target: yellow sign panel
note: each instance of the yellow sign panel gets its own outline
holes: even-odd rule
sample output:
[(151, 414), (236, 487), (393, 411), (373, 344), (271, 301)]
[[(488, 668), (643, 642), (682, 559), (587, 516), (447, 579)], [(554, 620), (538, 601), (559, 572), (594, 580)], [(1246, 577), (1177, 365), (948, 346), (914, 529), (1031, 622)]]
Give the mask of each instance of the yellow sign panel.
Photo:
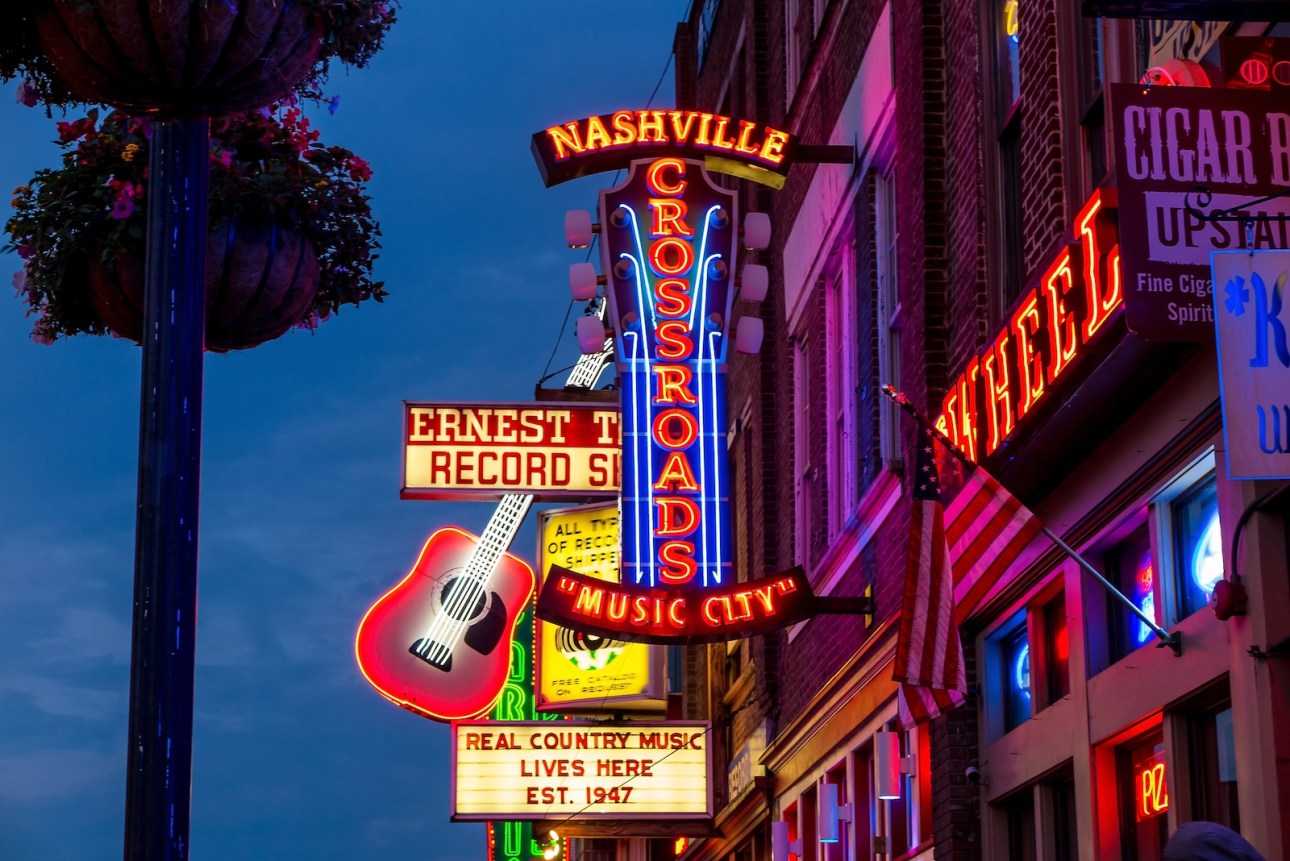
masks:
[[(549, 711), (616, 711), (624, 709), (663, 711), (666, 705), (662, 648), (641, 643), (629, 643), (536, 620), (537, 664), (537, 709)], [(618, 508), (616, 503), (547, 511), (539, 515), (539, 570), (544, 578), (553, 564), (605, 581), (619, 581), (619, 549)]]
[(573, 722), (498, 723), (454, 722), (453, 727), (453, 820), (519, 820), (697, 818), (711, 817), (709, 722), (660, 722), (611, 725)]

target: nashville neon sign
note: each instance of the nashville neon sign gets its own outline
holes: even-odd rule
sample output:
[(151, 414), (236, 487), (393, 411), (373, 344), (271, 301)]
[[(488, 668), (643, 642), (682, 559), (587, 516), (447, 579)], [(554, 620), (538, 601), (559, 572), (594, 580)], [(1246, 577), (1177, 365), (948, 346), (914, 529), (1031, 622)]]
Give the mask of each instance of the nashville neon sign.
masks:
[(1114, 189), (1097, 189), (1075, 220), (1076, 244), (1063, 249), (1045, 271), (1038, 286), (1026, 293), (1014, 308), (1009, 325), (1001, 330), (988, 350), (973, 359), (948, 390), (936, 425), (974, 462), (997, 451), (1055, 385), (1064, 379), (1111, 321), (1121, 313), (1123, 298)]
[(533, 135), (532, 149), (546, 187), (588, 174), (627, 167), (632, 158), (674, 156), (713, 159), (707, 166), (726, 172), (738, 172), (722, 168), (722, 162), (730, 162), (752, 169), (742, 176), (777, 187), (781, 187), (797, 143), (789, 133), (758, 123), (695, 110), (622, 110), (610, 114), (593, 116), (550, 127)]

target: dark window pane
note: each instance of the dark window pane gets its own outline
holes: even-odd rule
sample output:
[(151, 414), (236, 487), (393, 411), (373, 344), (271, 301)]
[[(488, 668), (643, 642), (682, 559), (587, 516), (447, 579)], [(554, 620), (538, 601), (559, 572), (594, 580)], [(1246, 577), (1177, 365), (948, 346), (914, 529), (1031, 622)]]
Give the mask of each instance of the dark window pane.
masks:
[(1010, 861), (1036, 861), (1037, 857), (1035, 826), (1035, 815), (1032, 791), (1028, 789), (1022, 791), (1018, 798), (1010, 803), (1007, 810), (1009, 857)]
[(1010, 731), (1031, 717), (1031, 702), (1029, 646), (1026, 627), (1024, 621), (1015, 630), (1006, 636), (1001, 645), (1001, 655), (1003, 662), (1004, 700), (1004, 731)]
[(1076, 813), (1075, 787), (1073, 778), (1068, 778), (1052, 784), (1052, 795), (1053, 845), (1055, 861), (1078, 861), (1078, 835)]
[(1214, 586), (1223, 576), (1223, 551), (1218, 517), (1216, 481), (1212, 477), (1176, 500), (1173, 507), (1176, 548), (1176, 568), (1179, 573), (1180, 615), (1185, 617), (1208, 605)]
[(1069, 648), (1066, 618), (1065, 597), (1063, 592), (1044, 606), (1044, 623), (1048, 704), (1055, 703), (1070, 693), (1069, 665)]
[[(1148, 529), (1145, 523), (1106, 553), (1107, 574), (1123, 593), (1148, 616), (1159, 621), (1160, 617), (1157, 607), (1155, 569), (1151, 555)], [(1148, 642), (1152, 636), (1151, 629), (1112, 595), (1108, 594), (1107, 614), (1110, 643), (1110, 659), (1113, 663)]]
[(1167, 813), (1169, 801), (1169, 778), (1162, 733), (1158, 731), (1143, 740), (1129, 744), (1117, 751), (1117, 756), (1121, 797), (1121, 838), (1124, 861), (1159, 861), (1168, 835)]

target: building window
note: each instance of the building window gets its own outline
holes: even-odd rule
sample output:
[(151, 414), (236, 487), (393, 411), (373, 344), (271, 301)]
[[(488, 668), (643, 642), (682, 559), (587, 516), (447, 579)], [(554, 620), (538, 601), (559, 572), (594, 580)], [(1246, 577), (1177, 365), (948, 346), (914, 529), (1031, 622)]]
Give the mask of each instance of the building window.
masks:
[(1005, 804), (1007, 827), (1008, 857), (1012, 861), (1037, 861), (1036, 829), (1033, 787), (1028, 787), (1018, 793)]
[(1060, 592), (1043, 605), (1041, 614), (1042, 628), (1040, 640), (1043, 645), (1043, 660), (1041, 669), (1046, 697), (1045, 706), (1058, 702), (1070, 693), (1069, 658), (1069, 645), (1065, 593)]
[[(1157, 608), (1155, 573), (1152, 558), (1148, 526), (1145, 522), (1110, 549), (1104, 556), (1107, 576), (1121, 592), (1147, 615), (1159, 623), (1160, 617)], [(1118, 598), (1108, 593), (1106, 597), (1110, 662), (1114, 663), (1152, 639), (1152, 631), (1142, 620), (1125, 608)]]
[(1105, 180), (1108, 168), (1105, 117), (1105, 100), (1103, 94), (1103, 65), (1104, 45), (1102, 20), (1094, 17), (1081, 17), (1076, 23), (1076, 41), (1080, 67), (1078, 100), (1080, 129), (1083, 138), (1084, 166), (1087, 183), (1079, 200), (1085, 200), (1098, 185)]
[(857, 383), (858, 349), (854, 254), (849, 242), (838, 250), (829, 264), (829, 271), (824, 280), (827, 348), (824, 355), (827, 381), (828, 460), (827, 465), (830, 540), (837, 536), (854, 511), (858, 497), (858, 460), (854, 455), (856, 431)]
[[(878, 309), (878, 381), (880, 385), (889, 385), (901, 390), (900, 351), (903, 319), (897, 276), (897, 204), (894, 170), (875, 173), (874, 190), (874, 219), (875, 267)], [(900, 409), (890, 398), (880, 397), (879, 418), (880, 452), (884, 463), (898, 464), (901, 456), (899, 431)], [(861, 459), (868, 453), (859, 452)]]
[(1179, 576), (1180, 617), (1186, 617), (1208, 605), (1215, 585), (1224, 575), (1222, 540), (1218, 515), (1216, 479), (1213, 475), (1174, 500), (1171, 506), (1176, 570)]
[(999, 636), (999, 653), (1002, 682), (1003, 731), (1008, 733), (1032, 717), (1032, 706), (1030, 646), (1025, 612)]
[(1169, 777), (1162, 731), (1158, 729), (1146, 737), (1126, 744), (1117, 750), (1117, 770), (1120, 793), (1122, 858), (1126, 861), (1149, 861), (1160, 858), (1168, 833)]
[(820, 371), (826, 367), (824, 333), (820, 330), (819, 290), (812, 301), (814, 306), (797, 338), (794, 373), (796, 493), (796, 560), (810, 571), (814, 570), (829, 548), (829, 512), (828, 428), (826, 374)]
[(1189, 747), (1192, 808), (1189, 814), (1190, 819), (1217, 822), (1238, 831), (1240, 827), (1234, 733), (1231, 706), (1224, 703), (1216, 708), (1190, 715), (1187, 722)]
[(996, 266), (990, 277), (996, 285), (996, 316), (1001, 316), (1019, 297), (1024, 281), (1021, 181), (1021, 132), (1018, 0), (983, 0), (982, 15), (986, 56), (993, 56), (994, 62), (986, 64), (986, 92), (993, 94), (989, 116), (985, 124), (986, 134), (994, 137), (993, 155), (987, 152), (989, 210), (995, 214), (990, 223), (991, 256)]
[(1050, 839), (1052, 848), (1051, 857), (1056, 861), (1078, 861), (1078, 830), (1077, 826), (1075, 784), (1072, 775), (1068, 774), (1063, 777), (1048, 783), (1047, 790), (1052, 826)]
[(785, 0), (786, 81), (787, 105), (792, 105), (814, 42), (822, 23), (827, 0)]

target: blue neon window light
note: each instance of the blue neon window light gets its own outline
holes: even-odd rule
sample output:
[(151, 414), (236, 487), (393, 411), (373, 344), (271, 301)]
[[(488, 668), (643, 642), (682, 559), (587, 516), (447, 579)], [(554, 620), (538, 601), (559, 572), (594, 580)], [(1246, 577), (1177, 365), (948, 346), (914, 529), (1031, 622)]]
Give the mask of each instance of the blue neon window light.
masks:
[(1016, 657), (1013, 670), (1013, 682), (1016, 689), (1027, 699), (1031, 697), (1030, 686), (1029, 649), (1028, 644), (1023, 644)]
[(1223, 579), (1224, 572), (1221, 534), (1216, 506), (1209, 514), (1206, 523), (1192, 551), (1190, 573), (1193, 581), (1204, 594), (1207, 601), (1211, 600), (1213, 589), (1218, 582)]

